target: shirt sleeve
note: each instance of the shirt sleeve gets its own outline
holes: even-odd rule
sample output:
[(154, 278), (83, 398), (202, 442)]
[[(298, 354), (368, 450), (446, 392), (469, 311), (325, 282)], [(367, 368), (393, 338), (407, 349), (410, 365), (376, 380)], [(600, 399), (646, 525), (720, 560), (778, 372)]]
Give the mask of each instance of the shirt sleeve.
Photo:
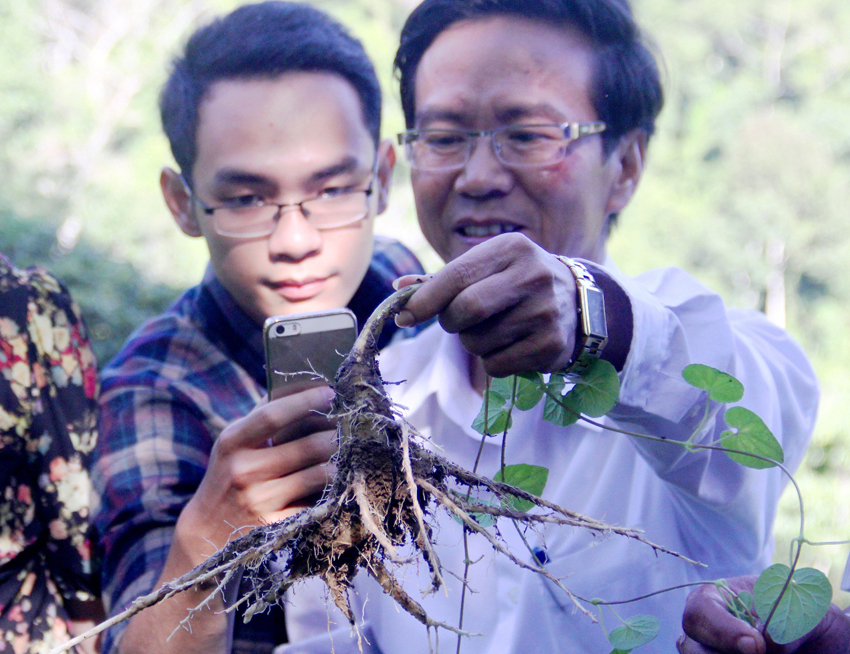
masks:
[[(102, 439), (97, 451), (93, 477), (95, 504), (95, 526), (99, 534), (103, 560), (103, 591), (107, 614), (114, 615), (127, 608), (134, 599), (152, 591), (163, 570), (180, 513), (197, 489), (204, 475), (212, 445), (210, 431), (202, 416), (178, 389), (129, 384), (111, 389), (102, 397), (99, 428), (108, 438)], [(102, 652), (110, 652), (127, 625), (125, 621), (108, 631)]]
[(96, 417), (98, 387), (95, 360), (79, 308), (59, 281), (43, 271), (36, 271), (31, 278), (33, 292), (27, 308), (29, 338), (31, 342), (32, 423), (30, 429), (31, 445), (42, 453), (39, 470), (37, 511), (48, 542), (44, 549), (47, 570), (63, 597), (89, 601), (98, 595), (92, 567), (89, 505), (90, 485), (89, 472), (90, 454), (97, 440)]

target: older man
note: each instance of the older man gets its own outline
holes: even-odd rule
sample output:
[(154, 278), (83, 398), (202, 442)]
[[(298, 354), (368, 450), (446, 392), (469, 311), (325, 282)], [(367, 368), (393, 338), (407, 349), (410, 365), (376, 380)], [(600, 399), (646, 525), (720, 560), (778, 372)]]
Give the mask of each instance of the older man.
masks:
[[(605, 252), (612, 221), (629, 204), (643, 173), (647, 144), (663, 100), (658, 73), (625, 0), (423, 0), (405, 24), (396, 61), (408, 131), (399, 135), (412, 169), (412, 182), (421, 229), (447, 265), (416, 292), (397, 322), (409, 326), (439, 315), (439, 325), (384, 351), (380, 362), (385, 380), (407, 382), (391, 390), (412, 424), (449, 458), (492, 476), (503, 458), (500, 439), (484, 439), (470, 427), (480, 406), (486, 377), (531, 371), (579, 371), (594, 357), (609, 360), (619, 372), (623, 391), (604, 425), (680, 441), (713, 444), (726, 427), (719, 407), (681, 379), (688, 364), (703, 363), (736, 375), (747, 389), (741, 404), (761, 415), (783, 445), (787, 466), (798, 466), (815, 421), (817, 383), (806, 357), (789, 336), (756, 313), (727, 308), (719, 297), (679, 269), (661, 269), (633, 278), (621, 274)], [(771, 559), (773, 518), (784, 481), (780, 472), (748, 470), (717, 451), (687, 452), (678, 444), (643, 441), (581, 422), (565, 428), (545, 422), (540, 409), (515, 413), (503, 457), (508, 464), (535, 464), (550, 469), (544, 498), (595, 518), (644, 529), (647, 537), (709, 566), (694, 567), (623, 538), (599, 538), (569, 528), (549, 527), (520, 535), (509, 523), (498, 529), (515, 554), (532, 562), (523, 538), (547, 569), (590, 608), (589, 599), (628, 600), (696, 580), (741, 574), (764, 567)], [(489, 543), (471, 536), (466, 544), (461, 525), (440, 515), (437, 535), (447, 588), (421, 600), (430, 617), (478, 635), (460, 642), (463, 653), (606, 652), (611, 649), (603, 629), (575, 610), (570, 598), (554, 583), (495, 554)], [(355, 614), (365, 616), (365, 641), (383, 654), (430, 652), (426, 630), (367, 579), (358, 578)], [(652, 613), (661, 621), (661, 634), (644, 651), (674, 652), (685, 594), (684, 589), (616, 607), (618, 617)], [(428, 567), (400, 572), (411, 596), (428, 587)], [(603, 608), (604, 626), (616, 628), (619, 619)], [(579, 279), (597, 301), (576, 294)], [(344, 636), (334, 636), (335, 651), (342, 651)]]

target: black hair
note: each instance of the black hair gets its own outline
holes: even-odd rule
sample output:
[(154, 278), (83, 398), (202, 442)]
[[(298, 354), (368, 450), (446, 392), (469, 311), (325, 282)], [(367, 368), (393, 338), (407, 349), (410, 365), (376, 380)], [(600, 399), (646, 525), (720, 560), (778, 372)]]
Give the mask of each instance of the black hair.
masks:
[(634, 19), (628, 0), (424, 0), (409, 16), (402, 30), (400, 45), (394, 63), (400, 86), (401, 99), (407, 128), (413, 127), (415, 119), (415, 76), (421, 57), (440, 33), (458, 21), (484, 18), (497, 15), (515, 16), (574, 28), (588, 39), (595, 52), (595, 65), (591, 93), (591, 100), (598, 116), (608, 126), (602, 134), (606, 152), (610, 152), (623, 135), (635, 128), (644, 130), (648, 138), (654, 131), (655, 120), (663, 105), (663, 93), (657, 63)]
[(170, 75), (161, 92), (159, 104), (162, 123), (176, 161), (188, 182), (196, 156), (196, 136), (200, 105), (211, 85), (218, 81), (236, 79), (273, 78), (292, 71), (335, 73), (353, 85), (361, 101), (364, 122), (377, 145), (379, 139), (381, 112), (381, 91), (373, 66), (359, 41), (337, 22), (322, 11), (305, 4), (273, 0), (243, 6), (199, 29), (191, 35), (182, 54), (174, 59)]

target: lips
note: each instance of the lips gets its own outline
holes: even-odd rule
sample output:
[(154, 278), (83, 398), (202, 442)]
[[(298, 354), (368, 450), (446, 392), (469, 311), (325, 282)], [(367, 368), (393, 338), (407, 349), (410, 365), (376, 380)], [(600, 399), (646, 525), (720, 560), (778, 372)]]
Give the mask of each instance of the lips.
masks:
[(297, 280), (292, 279), (275, 282), (266, 282), (266, 285), (277, 293), (285, 300), (291, 302), (301, 302), (312, 299), (322, 292), (333, 275), (321, 278), (314, 277)]

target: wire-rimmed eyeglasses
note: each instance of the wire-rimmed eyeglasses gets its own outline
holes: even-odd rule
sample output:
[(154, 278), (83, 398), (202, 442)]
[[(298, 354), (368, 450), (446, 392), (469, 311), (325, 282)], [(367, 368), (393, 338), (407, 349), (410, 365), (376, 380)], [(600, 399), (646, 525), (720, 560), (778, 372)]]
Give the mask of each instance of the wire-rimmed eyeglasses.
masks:
[(327, 230), (346, 226), (364, 219), (369, 213), (368, 198), (372, 195), (377, 165), (377, 160), (366, 188), (359, 188), (362, 184), (344, 186), (323, 192), (316, 196), (295, 203), (279, 203), (271, 202), (255, 194), (244, 194), (225, 201), (217, 206), (211, 206), (202, 201), (183, 178), (183, 182), (192, 198), (210, 219), (214, 229), (220, 235), (238, 238), (254, 238), (266, 236), (273, 232), (280, 217), (285, 210), (297, 208), (311, 225), (319, 230)]
[(453, 129), (416, 129), (406, 131), (398, 135), (398, 143), (404, 147), (406, 157), (411, 167), (426, 170), (445, 170), (462, 168), (468, 163), (476, 140), (481, 137), (490, 137), (493, 150), (501, 163), (513, 167), (552, 165), (564, 159), (570, 143), (584, 136), (601, 133), (607, 128), (603, 121), (592, 122), (531, 125), (515, 125), (480, 131)]

